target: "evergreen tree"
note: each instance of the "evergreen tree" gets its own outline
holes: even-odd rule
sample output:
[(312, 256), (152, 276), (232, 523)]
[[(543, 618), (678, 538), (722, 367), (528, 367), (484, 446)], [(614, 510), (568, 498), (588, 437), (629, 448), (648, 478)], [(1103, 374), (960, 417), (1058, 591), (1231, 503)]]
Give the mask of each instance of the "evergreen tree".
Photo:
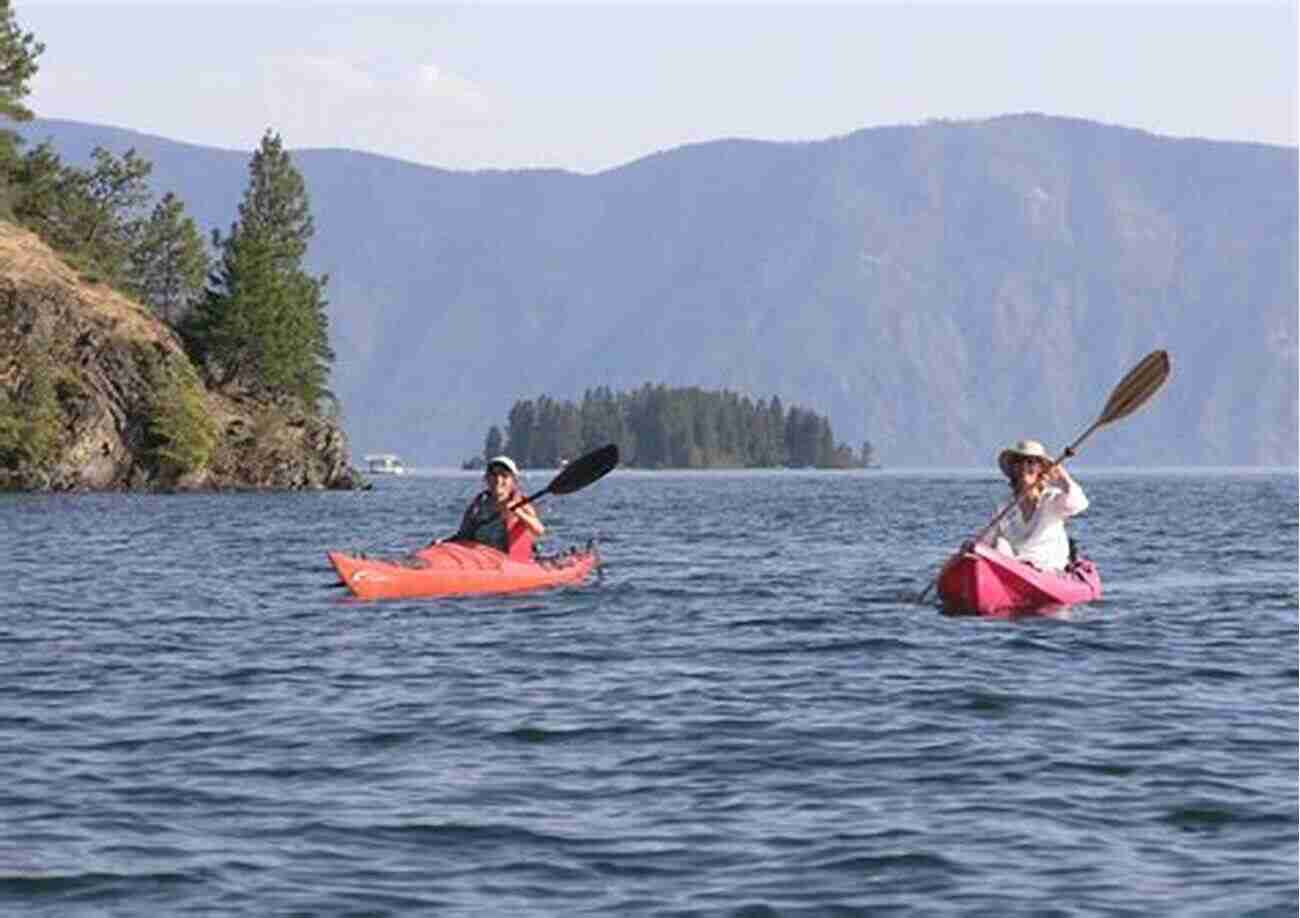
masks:
[(29, 367), (26, 382), (12, 399), (0, 388), (0, 467), (15, 469), (23, 465), (38, 469), (46, 469), (53, 464), (57, 454), (62, 420), (55, 379), (57, 371), (55, 363), (48, 354), (48, 343), (39, 340), (34, 346), (23, 348), (20, 354), (21, 362)]
[(674, 398), (670, 392), (666, 392), (659, 403), (662, 411), (662, 424), (667, 436), (667, 453), (661, 461), (663, 465), (670, 467), (691, 468), (700, 462), (694, 437), (694, 426), (690, 415), (689, 394), (684, 398)]
[(529, 467), (552, 467), (557, 464), (558, 456), (557, 436), (559, 428), (559, 405), (549, 397), (543, 396), (537, 400), (537, 407), (528, 459)]
[(14, 180), (12, 212), (16, 219), (42, 236), (51, 246), (70, 256), (78, 265), (110, 283), (128, 286), (131, 253), (146, 221), (142, 213), (151, 195), (146, 180), (153, 166), (130, 149), (120, 158), (98, 146), (92, 153), (92, 169), (84, 170), (64, 165), (49, 144), (42, 143), (16, 162), (9, 173)]
[(836, 448), (831, 427), (827, 418), (817, 416), (815, 426), (811, 427), (815, 433), (816, 443), (814, 464), (818, 467), (836, 467)]
[(55, 213), (67, 179), (61, 159), (46, 140), (19, 158), (6, 171), (11, 181), (11, 213), (14, 219), (36, 232), (54, 247), (67, 250), (49, 231), (52, 227), (43, 227), (41, 222), (50, 220), (50, 215)]
[(34, 114), (22, 102), (30, 92), (28, 83), (38, 70), (36, 60), (45, 48), (31, 33), (23, 31), (18, 23), (10, 0), (0, 0), (0, 212), (10, 214), (12, 171), (17, 161), (21, 140), (15, 131), (3, 126), (2, 121), (24, 122), (30, 120)]
[(629, 413), (629, 422), (636, 436), (639, 447), (639, 464), (650, 468), (666, 465), (668, 461), (669, 443), (664, 386), (652, 386), (648, 382), (630, 398)]
[(587, 453), (609, 443), (618, 443), (624, 463), (635, 462), (636, 452), (636, 442), (626, 421), (625, 412), (620, 402), (606, 385), (586, 392), (579, 413), (579, 442), (578, 453)]
[(499, 427), (492, 425), (486, 437), (483, 453), (483, 458), (485, 462), (502, 453), (503, 443), (502, 433)]
[(184, 204), (169, 191), (155, 207), (148, 221), (143, 225), (131, 254), (130, 285), (134, 294), (169, 324), (175, 324), (183, 318), (187, 309), (202, 290), (210, 265), (210, 259), (203, 240), (192, 218), (184, 214)]
[(765, 454), (765, 466), (773, 467), (786, 466), (790, 461), (790, 457), (785, 445), (784, 431), (785, 427), (783, 406), (779, 397), (774, 395), (768, 403), (766, 437), (763, 446)]
[(534, 405), (531, 400), (517, 402), (512, 408), (509, 414), (507, 425), (507, 451), (514, 459), (517, 465), (523, 467), (531, 464), (531, 454), (536, 416)]
[(216, 446), (218, 438), (216, 423), (204, 402), (203, 390), (195, 373), (188, 363), (165, 366), (154, 371), (149, 428), (150, 446), (160, 471), (171, 478), (202, 469), (208, 465)]
[(268, 130), (251, 160), (249, 184), (228, 236), (214, 230), (213, 243), (220, 256), (205, 296), (184, 329), (192, 350), (220, 386), (235, 384), (295, 397), (314, 410), (327, 393), (326, 384), (334, 355), (329, 345), (324, 293), (327, 276), (311, 277), (302, 270), (302, 262), (314, 230), (305, 184), (277, 135)]
[(581, 451), (581, 422), (578, 408), (570, 402), (566, 402), (561, 406), (557, 423), (558, 427), (555, 440), (556, 450), (556, 467), (561, 462), (566, 462), (576, 457)]
[(737, 394), (728, 392), (723, 394), (723, 399), (717, 422), (717, 447), (720, 460), (727, 465), (742, 465), (746, 451), (744, 426), (752, 416), (752, 406), (747, 399), (741, 399)]
[(77, 249), (87, 253), (119, 276), (125, 272), (131, 245), (146, 219), (141, 215), (151, 196), (146, 179), (152, 171), (152, 164), (138, 156), (134, 149), (129, 149), (120, 159), (102, 147), (96, 147), (92, 152), (93, 167), (88, 172), (80, 172), (80, 180), (84, 189), (84, 211), (79, 222)]

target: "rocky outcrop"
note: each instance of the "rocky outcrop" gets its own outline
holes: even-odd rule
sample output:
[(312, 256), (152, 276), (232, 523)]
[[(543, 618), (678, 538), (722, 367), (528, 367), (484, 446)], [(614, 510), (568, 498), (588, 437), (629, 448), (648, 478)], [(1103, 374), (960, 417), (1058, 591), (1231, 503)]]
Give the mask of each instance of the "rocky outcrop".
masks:
[[(142, 306), (112, 289), (80, 275), (33, 234), (0, 221), (0, 412), (8, 412), (10, 447), (0, 451), (0, 488), (32, 490), (178, 490), (351, 488), (360, 480), (349, 464), (348, 443), (338, 423), (286, 405), (204, 389), (177, 336)], [(201, 462), (179, 463), (169, 459), (157, 420), (169, 394), (167, 380), (187, 380), (205, 436)], [(42, 450), (34, 449), (20, 437), (38, 438), (34, 427), (15, 426), (13, 418), (32, 414), (33, 393), (45, 393)]]

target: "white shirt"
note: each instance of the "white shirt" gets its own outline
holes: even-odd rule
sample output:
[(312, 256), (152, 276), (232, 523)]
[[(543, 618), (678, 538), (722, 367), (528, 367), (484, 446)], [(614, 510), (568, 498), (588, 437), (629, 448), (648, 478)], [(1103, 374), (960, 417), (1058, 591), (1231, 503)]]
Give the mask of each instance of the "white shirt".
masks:
[[(1019, 560), (1027, 562), (1045, 570), (1063, 570), (1069, 562), (1069, 546), (1064, 521), (1086, 509), (1089, 502), (1081, 487), (1071, 479), (1064, 490), (1052, 484), (1045, 489), (1034, 512), (1026, 519), (1017, 503), (982, 540)], [(1006, 507), (1005, 503), (999, 507), (999, 512)]]

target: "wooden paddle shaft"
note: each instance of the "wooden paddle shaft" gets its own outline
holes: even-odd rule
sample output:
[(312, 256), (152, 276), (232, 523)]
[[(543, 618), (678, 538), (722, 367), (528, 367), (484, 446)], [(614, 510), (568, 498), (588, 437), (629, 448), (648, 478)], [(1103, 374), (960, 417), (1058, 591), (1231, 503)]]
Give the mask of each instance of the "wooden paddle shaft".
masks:
[[(1149, 354), (1115, 386), (1099, 418), (1077, 438), (1049, 468), (1054, 468), (1075, 454), (1078, 447), (1095, 431), (1106, 424), (1127, 416), (1143, 405), (1165, 382), (1171, 372), (1171, 362), (1166, 350), (1156, 350)], [(1016, 504), (1014, 500), (1009, 502), (979, 533), (973, 541), (979, 542), (994, 528)], [(922, 602), (937, 583), (937, 576), (919, 595), (918, 600)]]

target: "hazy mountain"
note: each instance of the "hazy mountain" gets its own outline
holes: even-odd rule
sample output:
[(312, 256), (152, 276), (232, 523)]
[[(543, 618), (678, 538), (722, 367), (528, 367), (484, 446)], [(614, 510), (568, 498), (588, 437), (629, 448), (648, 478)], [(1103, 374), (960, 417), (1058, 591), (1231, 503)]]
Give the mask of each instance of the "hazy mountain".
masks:
[[(645, 381), (730, 388), (803, 406), (829, 416), (839, 441), (872, 440), (886, 465), (991, 465), (1000, 446), (1022, 436), (1037, 436), (1057, 450), (1092, 423), (1114, 384), (1144, 353), (1162, 346), (1172, 354), (1175, 375), (1150, 406), (1089, 440), (1081, 464), (1297, 464), (1297, 150), (1291, 148), (1170, 138), (1078, 120), (1019, 114), (983, 121), (863, 130), (841, 138), (804, 143), (722, 141), (677, 148), (592, 176), (553, 171), (450, 172), (344, 150), (295, 150), (293, 159), (308, 183), (317, 229), (308, 267), (329, 273), (335, 376), (354, 452), (395, 451), (415, 465), (453, 463), (480, 450), (488, 425), (502, 423), (513, 400), (543, 394), (579, 399), (586, 387), (632, 388)], [(96, 143), (120, 153), (130, 146), (154, 163), (155, 187), (179, 192), (200, 224), (227, 228), (243, 190), (249, 153), (197, 147), (107, 127), (40, 119), (24, 129), (30, 139), (50, 138), (69, 161), (82, 162)]]

